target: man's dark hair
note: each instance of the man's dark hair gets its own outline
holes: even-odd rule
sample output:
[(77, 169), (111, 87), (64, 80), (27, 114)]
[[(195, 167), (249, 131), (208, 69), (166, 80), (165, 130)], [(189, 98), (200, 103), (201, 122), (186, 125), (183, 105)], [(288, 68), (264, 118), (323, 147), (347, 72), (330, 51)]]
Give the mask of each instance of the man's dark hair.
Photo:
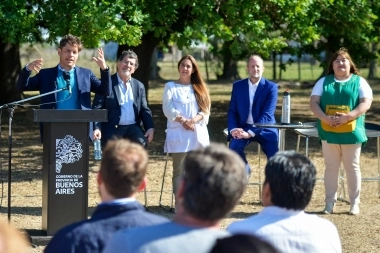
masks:
[(265, 168), (265, 180), (264, 184), (269, 183), (271, 195), (271, 202), (276, 206), (288, 209), (299, 210), (304, 210), (310, 201), (316, 180), (316, 169), (312, 162), (306, 157), (294, 151), (277, 152), (273, 157), (270, 158)]
[(114, 139), (108, 141), (104, 149), (100, 169), (100, 174), (108, 192), (110, 194), (116, 198), (125, 198), (130, 196), (137, 191), (143, 180), (146, 174), (148, 163), (148, 156), (147, 152), (142, 145), (128, 141), (130, 140), (122, 139)]
[(232, 236), (218, 239), (215, 244), (210, 253), (232, 253), (230, 252), (237, 253), (278, 253), (280, 252), (276, 249), (269, 243), (257, 237), (252, 235), (242, 234), (237, 234)]
[(245, 164), (238, 155), (223, 144), (211, 144), (210, 146), (189, 152), (184, 159), (182, 165), (184, 168), (185, 173), (183, 177), (184, 182), (183, 203), (185, 209), (188, 214), (201, 220), (209, 221), (213, 222), (223, 218), (232, 210), (243, 193), (246, 185), (246, 179)]
[(122, 60), (126, 57), (129, 58), (134, 59), (136, 60), (135, 67), (137, 69), (139, 65), (138, 58), (137, 54), (134, 51), (130, 50), (125, 50), (119, 55), (121, 56), (119, 56), (117, 61), (119, 62), (124, 61)]
[(60, 40), (59, 47), (61, 49), (67, 45), (68, 44), (72, 46), (75, 46), (75, 44), (78, 48), (78, 52), (80, 52), (81, 51), (83, 46), (81, 41), (80, 38), (70, 34), (67, 34)]

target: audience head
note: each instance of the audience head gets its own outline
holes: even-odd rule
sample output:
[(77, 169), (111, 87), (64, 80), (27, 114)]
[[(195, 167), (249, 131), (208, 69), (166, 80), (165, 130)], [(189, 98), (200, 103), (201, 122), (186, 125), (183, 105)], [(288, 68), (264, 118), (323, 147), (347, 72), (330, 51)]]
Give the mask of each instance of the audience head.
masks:
[(83, 46), (81, 41), (80, 38), (70, 34), (66, 34), (68, 35), (63, 36), (61, 40), (60, 39), (59, 48), (60, 49), (62, 50), (65, 46), (70, 45), (72, 47), (77, 47), (78, 52), (80, 52), (81, 51)]
[(255, 236), (243, 234), (237, 234), (232, 236), (218, 239), (215, 244), (210, 253), (232, 253), (230, 252), (239, 253), (280, 253), (270, 244), (260, 239)]
[[(270, 158), (265, 168), (265, 179), (263, 187), (263, 205), (273, 205), (287, 209), (302, 210), (309, 204), (316, 181), (316, 169), (312, 162), (306, 157), (294, 151), (277, 152), (273, 157)], [(265, 195), (268, 193), (269, 188), (269, 195)]]
[(200, 71), (200, 70), (194, 57), (190, 55), (186, 55), (182, 57), (178, 63), (178, 70), (181, 74), (181, 68), (187, 68), (188, 71), (191, 71), (190, 81), (195, 93), (197, 103), (200, 108), (202, 112), (208, 113), (210, 110), (211, 105), (211, 101), (210, 99), (207, 85), (202, 78)]
[(140, 190), (145, 178), (148, 164), (148, 156), (147, 152), (142, 145), (131, 142), (125, 139), (114, 139), (108, 141), (104, 149), (99, 173), (101, 180), (104, 184), (106, 191), (115, 198), (123, 198), (132, 196), (136, 191)]
[(224, 217), (232, 210), (243, 193), (246, 185), (246, 179), (245, 164), (238, 155), (223, 144), (211, 144), (210, 146), (196, 150), (190, 151), (186, 156), (181, 164), (184, 168), (184, 175), (178, 191), (176, 195), (183, 208), (188, 215), (202, 221), (217, 222)]
[(0, 221), (0, 253), (24, 253), (28, 252), (28, 244), (25, 236), (22, 235), (20, 231), (11, 226), (7, 223), (3, 221)]
[(334, 53), (329, 63), (328, 70), (328, 74), (336, 74), (334, 68), (336, 69), (340, 65), (342, 64), (349, 66), (349, 70), (348, 73), (351, 73), (358, 74), (358, 70), (355, 65), (353, 61), (346, 48), (342, 47)]

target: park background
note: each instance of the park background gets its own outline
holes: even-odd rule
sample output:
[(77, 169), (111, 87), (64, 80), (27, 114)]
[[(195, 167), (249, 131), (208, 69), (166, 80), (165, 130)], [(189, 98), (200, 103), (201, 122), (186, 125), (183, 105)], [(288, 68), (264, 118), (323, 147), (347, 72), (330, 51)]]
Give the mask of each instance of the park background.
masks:
[[(161, 110), (161, 96), (165, 81), (177, 78), (175, 57), (168, 61), (158, 61), (159, 52), (166, 54), (175, 52), (175, 48), (182, 49), (184, 53), (199, 54), (200, 64), (209, 85), (212, 101), (212, 113), (209, 128), (211, 141), (226, 142), (222, 131), (226, 126), (226, 117), (232, 81), (245, 77), (244, 62), (248, 55), (254, 53), (262, 55), (265, 59), (265, 77), (275, 81), (280, 85), (276, 116), (279, 121), (281, 109), (281, 95), (286, 88), (290, 88), (292, 97), (292, 122), (306, 122), (315, 120), (310, 111), (308, 104), (311, 88), (320, 75), (324, 74), (332, 54), (341, 47), (346, 47), (363, 74), (369, 81), (374, 92), (374, 101), (367, 115), (367, 122), (379, 122), (379, 91), (378, 68), (380, 29), (380, 1), (362, 0), (264, 0), (260, 1), (192, 0), (95, 0), (49, 0), (5, 0), (0, 2), (0, 105), (32, 96), (37, 93), (20, 93), (15, 87), (18, 75), (25, 63), (38, 57), (45, 58), (45, 67), (57, 65), (56, 44), (62, 36), (69, 33), (80, 36), (88, 51), (83, 51), (78, 65), (91, 68), (96, 66), (91, 60), (95, 48), (105, 42), (115, 41), (119, 46), (117, 51), (131, 48), (139, 55), (140, 65), (134, 76), (145, 84), (156, 125), (155, 138), (149, 149), (151, 160), (149, 172), (148, 205), (150, 211), (172, 217), (172, 213), (165, 211), (158, 207), (158, 200), (162, 174), (165, 162), (163, 150), (166, 122)], [(14, 147), (12, 154), (12, 172), (13, 194), (11, 223), (20, 228), (41, 228), (41, 161), (42, 149), (39, 139), (38, 126), (25, 116), (30, 107), (16, 107), (13, 121)], [(363, 182), (361, 213), (359, 217), (346, 215), (349, 205), (339, 201), (335, 215), (325, 216), (336, 224), (341, 235), (344, 252), (378, 252), (380, 248), (380, 239), (378, 182)], [(229, 217), (223, 221), (223, 228), (236, 219), (241, 219), (261, 210), (257, 186), (249, 186), (241, 201)], [(0, 213), (6, 219), (6, 183), (8, 116), (7, 110), (1, 110), (1, 186)], [(376, 141), (372, 138), (363, 149), (362, 160), (363, 177), (377, 177)], [(319, 180), (307, 212), (318, 213), (324, 206), (323, 182)], [(99, 200), (94, 179), (99, 164), (91, 159), (89, 204), (91, 212)], [(318, 140), (310, 139), (310, 157), (318, 167), (318, 177), (323, 176), (323, 165)], [(249, 160), (257, 168), (250, 180), (256, 182), (259, 171), (255, 144), (249, 147)], [(292, 131), (286, 131), (287, 149), (295, 149), (297, 137)], [(170, 188), (165, 188), (165, 203), (169, 204)], [(287, 64), (286, 55), (293, 55), (292, 65)], [(304, 62), (303, 58), (310, 56), (313, 62)], [(38, 247), (30, 251), (41, 252), (44, 248)], [(150, 71), (158, 66), (160, 71)], [(143, 201), (141, 193), (138, 198)], [(199, 48), (195, 52), (191, 48)]]
[[(42, 145), (40, 141), (38, 124), (26, 117), (26, 112), (32, 108), (38, 107), (38, 99), (29, 102), (24, 106), (16, 106), (12, 126), (13, 147), (12, 152), (12, 185), (11, 224), (21, 229), (41, 229), (42, 201)], [(320, 213), (324, 206), (323, 170), (324, 168), (320, 145), (317, 138), (309, 138), (309, 156), (318, 168), (318, 179), (312, 200), (305, 211), (322, 216), (332, 221), (338, 228), (341, 238), (344, 252), (377, 252), (380, 248), (380, 222), (378, 216), (378, 211), (380, 207), (379, 194), (379, 182), (363, 182), (361, 213), (358, 217), (348, 215), (349, 204), (343, 201), (339, 201), (332, 215), (324, 215)], [(159, 199), (166, 154), (162, 151), (165, 139), (166, 119), (162, 112), (162, 93), (165, 82), (178, 78), (177, 63), (171, 60), (172, 55), (168, 54), (163, 58), (168, 60), (158, 62), (160, 79), (152, 80), (148, 95), (149, 105), (152, 110), (156, 129), (154, 139), (148, 148), (150, 159), (148, 172), (147, 205), (149, 211), (172, 218), (172, 212), (159, 206)], [(316, 80), (312, 80), (310, 63), (301, 63), (301, 74), (310, 79), (300, 80), (293, 77), (298, 75), (298, 64), (289, 65), (283, 76), (287, 78), (277, 81), (279, 85), (279, 93), (276, 114), (277, 122), (281, 115), (282, 93), (289, 88), (291, 95), (291, 122), (311, 122), (315, 120), (309, 108), (309, 98), (312, 87)], [(260, 156), (260, 167), (257, 152), (257, 145), (253, 142), (248, 148), (248, 158), (253, 170), (249, 185), (239, 203), (229, 216), (222, 221), (222, 229), (226, 228), (233, 221), (245, 218), (260, 211), (262, 207), (259, 194), (259, 186), (255, 184), (259, 179), (264, 180), (263, 170), (266, 160), (264, 156)], [(211, 116), (208, 127), (211, 141), (225, 143), (226, 139), (222, 131), (227, 125), (227, 113), (232, 85), (232, 81), (219, 81), (210, 79), (208, 83), (212, 102)], [(4, 110), (1, 116), (1, 155), (0, 159), (1, 173), (1, 182), (0, 217), (7, 220), (7, 178), (8, 144), (7, 140), (8, 126), (8, 113)], [(363, 149), (361, 161), (363, 177), (370, 178), (378, 177), (378, 167), (376, 143), (376, 139), (372, 137)], [(44, 67), (56, 66), (58, 58), (56, 49), (49, 46), (40, 45), (33, 50), (29, 51), (29, 56), (21, 59), (23, 63), (40, 56), (44, 57)], [(91, 154), (90, 159), (89, 184), (89, 217), (99, 202), (95, 176), (99, 168), (100, 162), (94, 160)], [(370, 83), (374, 93), (374, 101), (371, 108), (367, 114), (367, 122), (379, 122), (379, 81), (371, 79)], [(95, 50), (84, 49), (81, 55), (77, 65), (90, 68), (99, 76), (99, 70), (91, 58), (94, 54)], [(170, 205), (171, 189), (171, 161), (169, 157), (162, 202), (167, 209)], [(293, 130), (286, 130), (286, 149), (291, 150), (297, 149), (297, 136)], [(270, 79), (273, 70), (271, 61), (265, 61), (265, 68), (264, 76)], [(242, 78), (246, 78), (245, 61), (240, 61), (239, 66), (239, 72)], [(316, 64), (311, 67), (313, 74), (316, 78), (323, 70)], [(38, 246), (30, 249), (30, 252), (43, 252), (44, 246)], [(305, 139), (301, 138), (300, 152), (305, 154)], [(202, 75), (205, 76), (205, 63), (199, 59)], [(141, 191), (137, 196), (139, 202), (144, 203), (144, 195)], [(25, 92), (23, 96), (28, 97), (39, 94), (37, 92)], [(115, 62), (107, 62), (111, 69), (115, 70)], [(360, 69), (364, 74), (368, 69)], [(91, 145), (90, 155), (93, 149)]]

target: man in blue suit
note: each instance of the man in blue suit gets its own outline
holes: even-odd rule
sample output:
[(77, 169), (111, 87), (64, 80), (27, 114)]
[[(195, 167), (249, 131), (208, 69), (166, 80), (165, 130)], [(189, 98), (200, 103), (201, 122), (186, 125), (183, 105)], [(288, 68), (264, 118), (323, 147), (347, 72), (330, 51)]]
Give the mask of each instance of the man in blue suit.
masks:
[(247, 145), (254, 141), (258, 142), (268, 159), (278, 151), (278, 130), (274, 128), (260, 128), (255, 126), (254, 123), (271, 124), (276, 123), (274, 116), (275, 112), (278, 94), (278, 85), (262, 77), (264, 69), (263, 60), (259, 55), (251, 55), (247, 62), (247, 70), (249, 78), (234, 82), (231, 95), (230, 106), (228, 112), (228, 127), (230, 142), (229, 147), (238, 153), (246, 163), (246, 170), (249, 175), (251, 171), (248, 164), (244, 150)]
[[(58, 50), (59, 60), (59, 64), (51, 68), (41, 69), (43, 62), (42, 58), (33, 61), (27, 64), (20, 72), (17, 84), (17, 88), (21, 91), (35, 91), (39, 90), (40, 94), (44, 94), (65, 88), (64, 90), (41, 97), (40, 102), (40, 109), (76, 109), (91, 110), (91, 92), (98, 94), (105, 95), (109, 95), (111, 86), (109, 69), (106, 65), (102, 48), (98, 48), (98, 57), (92, 57), (100, 68), (101, 80), (98, 79), (90, 69), (79, 67), (75, 65), (82, 47), (81, 41), (78, 37), (68, 34), (63, 37), (60, 41)], [(37, 72), (36, 76), (30, 77), (32, 70)], [(41, 123), (40, 127), (41, 137), (43, 132)], [(90, 125), (90, 131), (92, 132), (92, 125)]]
[[(35, 60), (27, 65), (21, 70), (17, 84), (17, 88), (21, 91), (32, 91), (39, 90), (41, 94), (51, 92), (63, 88), (67, 88), (67, 90), (41, 97), (41, 109), (91, 109), (91, 91), (103, 95), (109, 95), (111, 86), (109, 69), (106, 65), (102, 48), (98, 49), (99, 57), (93, 57), (93, 59), (101, 69), (101, 80), (98, 79), (90, 69), (79, 67), (75, 65), (77, 61), (79, 53), (82, 48), (82, 43), (78, 37), (68, 34), (61, 39), (58, 50), (59, 59), (59, 63), (56, 67), (41, 69), (43, 62), (42, 58)], [(36, 76), (30, 77), (32, 70), (37, 72)]]
[[(145, 89), (144, 85), (139, 81), (131, 77), (131, 76), (138, 67), (138, 57), (133, 51), (129, 50), (122, 52), (117, 61), (117, 73), (111, 76), (112, 84), (111, 93), (107, 96), (96, 95), (93, 102), (93, 109), (108, 109), (108, 122), (101, 122), (95, 123), (93, 139), (101, 139), (102, 147), (106, 144), (108, 140), (114, 136), (129, 139), (146, 147), (148, 143), (152, 141), (154, 133), (154, 128), (151, 110), (148, 108)], [(140, 126), (142, 121), (144, 129)]]
[(153, 225), (169, 222), (166, 218), (146, 212), (143, 206), (135, 200), (135, 193), (145, 187), (146, 183), (146, 174), (148, 163), (148, 155), (145, 149), (141, 145), (122, 139), (109, 141), (104, 150), (100, 168), (97, 178), (98, 191), (101, 199), (101, 203), (97, 207), (89, 220), (82, 221), (66, 226), (57, 232), (45, 249), (45, 253), (65, 253), (69, 252), (74, 253), (100, 253), (103, 249), (114, 233), (120, 229)]

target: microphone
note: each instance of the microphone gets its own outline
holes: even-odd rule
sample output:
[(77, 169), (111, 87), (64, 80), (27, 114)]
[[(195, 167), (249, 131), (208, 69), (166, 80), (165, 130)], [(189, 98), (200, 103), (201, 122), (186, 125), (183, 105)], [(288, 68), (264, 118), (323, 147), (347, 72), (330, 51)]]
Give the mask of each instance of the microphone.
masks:
[(72, 92), (70, 84), (70, 73), (65, 71), (64, 73), (63, 71), (63, 77), (66, 82), (66, 88), (69, 92), (70, 96), (72, 93)]

